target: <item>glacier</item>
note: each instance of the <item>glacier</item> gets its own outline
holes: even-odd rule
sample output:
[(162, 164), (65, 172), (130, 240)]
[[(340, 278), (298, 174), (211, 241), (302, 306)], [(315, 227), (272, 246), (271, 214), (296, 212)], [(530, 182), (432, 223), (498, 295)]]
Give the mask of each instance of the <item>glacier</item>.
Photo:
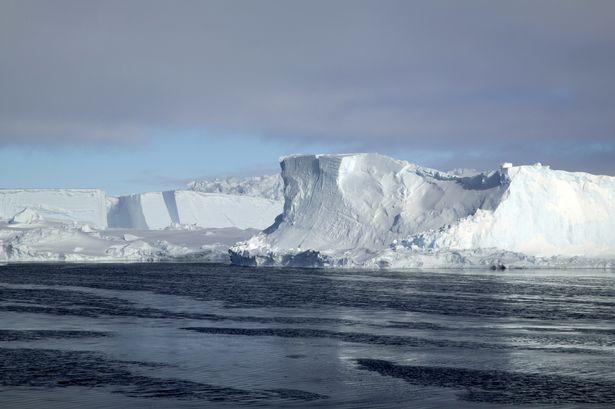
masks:
[(370, 268), (513, 267), (613, 267), (615, 258), (615, 177), (554, 170), (540, 164), (521, 166), (504, 165), (498, 170), (476, 174), (464, 172), (449, 173), (423, 167), (377, 154), (346, 154), (342, 155), (293, 155), (281, 159), (281, 175), (284, 182), (284, 210), (273, 225), (248, 240), (238, 243), (230, 249), (231, 261), (237, 265)]

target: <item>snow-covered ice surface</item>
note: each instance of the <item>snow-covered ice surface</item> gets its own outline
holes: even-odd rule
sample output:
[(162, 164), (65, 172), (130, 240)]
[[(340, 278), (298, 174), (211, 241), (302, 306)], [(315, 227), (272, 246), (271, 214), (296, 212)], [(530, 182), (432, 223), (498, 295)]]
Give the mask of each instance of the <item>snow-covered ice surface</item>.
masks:
[(24, 223), (10, 223), (0, 220), (0, 262), (136, 262), (159, 261), (191, 261), (228, 262), (228, 247), (239, 240), (244, 240), (258, 231), (254, 229), (241, 230), (236, 228), (206, 229), (190, 226), (177, 225), (163, 230), (131, 230), (120, 229), (100, 230), (86, 224), (71, 223), (34, 218)]
[(44, 218), (49, 219), (67, 220), (91, 224), (95, 226), (103, 228), (107, 226), (105, 191), (98, 189), (0, 189), (0, 219), (8, 220), (27, 208), (33, 210)]
[(194, 225), (205, 228), (223, 228), (232, 227), (240, 229), (252, 228), (261, 230), (271, 225), (277, 215), (282, 212), (282, 202), (262, 197), (222, 193), (212, 193), (190, 190), (174, 190), (176, 191), (153, 192), (110, 198), (107, 203), (108, 209), (108, 225), (112, 228), (161, 229), (175, 225)]
[(422, 167), (376, 154), (350, 154), (346, 155), (298, 155), (284, 158), (281, 163), (285, 197), (284, 212), (269, 229), (231, 248), (231, 258), (234, 263), (245, 265), (286, 265), (310, 267), (377, 267), (400, 268), (450, 267), (615, 267), (615, 177), (558, 171), (542, 165), (520, 166), (504, 165), (497, 171), (468, 176), (466, 172), (448, 173)]

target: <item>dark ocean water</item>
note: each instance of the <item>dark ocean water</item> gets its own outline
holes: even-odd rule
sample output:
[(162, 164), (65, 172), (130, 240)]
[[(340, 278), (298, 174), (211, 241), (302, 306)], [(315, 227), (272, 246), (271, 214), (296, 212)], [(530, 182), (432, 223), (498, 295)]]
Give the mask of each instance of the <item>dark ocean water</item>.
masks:
[(555, 407), (578, 408), (615, 408), (615, 271), (525, 271), (367, 272), (240, 268), (225, 266), (190, 264), (141, 264), (137, 265), (0, 265), (0, 408), (165, 408), (240, 407), (428, 408)]

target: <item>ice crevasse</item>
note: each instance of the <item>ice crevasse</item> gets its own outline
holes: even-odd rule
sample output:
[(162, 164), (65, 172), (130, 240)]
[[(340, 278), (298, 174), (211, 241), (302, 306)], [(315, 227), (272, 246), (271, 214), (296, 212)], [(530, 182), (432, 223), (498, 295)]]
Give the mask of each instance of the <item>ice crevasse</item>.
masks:
[(554, 170), (540, 164), (521, 166), (506, 164), (497, 170), (472, 176), (463, 176), (422, 167), (378, 154), (348, 154), (344, 155), (298, 155), (282, 158), (281, 164), (285, 200), (283, 212), (272, 226), (248, 240), (232, 247), (230, 253), (233, 263), (243, 265), (326, 267), (441, 267), (494, 266), (613, 267), (615, 256), (615, 177)]

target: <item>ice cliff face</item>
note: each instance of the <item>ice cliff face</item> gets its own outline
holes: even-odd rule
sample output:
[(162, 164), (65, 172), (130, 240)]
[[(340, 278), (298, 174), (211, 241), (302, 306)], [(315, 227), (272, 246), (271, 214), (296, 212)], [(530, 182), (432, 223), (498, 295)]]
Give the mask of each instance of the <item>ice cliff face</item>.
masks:
[(191, 225), (208, 228), (220, 228), (233, 227), (241, 229), (253, 228), (261, 230), (272, 224), (275, 218), (282, 210), (282, 203), (264, 198), (217, 193), (209, 193), (187, 190), (175, 190), (177, 191), (154, 192), (124, 196), (110, 199), (108, 203), (108, 222), (110, 228), (161, 229), (176, 225)]
[(188, 185), (191, 190), (208, 193), (219, 193), (248, 196), (256, 197), (260, 197), (276, 201), (283, 201), (283, 193), (284, 185), (282, 179), (279, 174), (258, 176), (242, 178), (231, 177), (227, 178), (210, 180), (195, 180)]
[[(428, 169), (375, 154), (295, 156), (284, 158), (281, 163), (285, 198), (284, 211), (273, 226), (254, 237), (231, 248), (231, 258), (235, 264), (264, 265), (417, 267), (434, 266), (495, 265), (505, 262), (509, 265), (559, 265), (563, 257), (578, 257), (572, 264), (581, 265), (587, 257), (615, 258), (615, 178), (611, 177), (551, 170), (540, 165), (515, 167), (507, 166), (497, 171), (471, 176), (465, 176)], [(545, 258), (559, 256), (558, 262)]]

